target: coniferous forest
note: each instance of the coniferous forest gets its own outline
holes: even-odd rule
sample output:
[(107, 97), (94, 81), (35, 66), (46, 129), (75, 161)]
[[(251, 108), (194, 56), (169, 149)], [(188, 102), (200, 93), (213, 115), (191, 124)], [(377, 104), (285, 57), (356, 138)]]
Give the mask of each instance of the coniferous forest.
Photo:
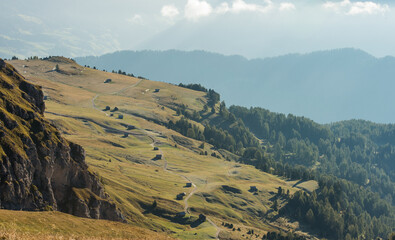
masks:
[[(394, 212), (395, 196), (395, 124), (378, 124), (361, 120), (351, 120), (322, 125), (304, 117), (274, 113), (262, 108), (248, 108), (237, 106), (227, 107), (214, 90), (208, 90), (200, 85), (181, 85), (180, 86), (206, 92), (208, 103), (201, 112), (189, 111), (186, 105), (175, 110), (182, 118), (176, 122), (169, 121), (168, 127), (190, 137), (207, 142), (219, 149), (225, 149), (239, 156), (238, 161), (253, 165), (260, 170), (295, 180), (317, 180), (320, 187), (311, 193), (300, 191), (291, 196), (283, 193), (282, 197), (288, 200), (286, 205), (279, 210), (281, 214), (309, 225), (323, 237), (331, 239), (372, 239), (378, 237), (387, 238), (395, 229), (395, 216)], [(204, 124), (204, 129), (197, 127), (197, 122)]]

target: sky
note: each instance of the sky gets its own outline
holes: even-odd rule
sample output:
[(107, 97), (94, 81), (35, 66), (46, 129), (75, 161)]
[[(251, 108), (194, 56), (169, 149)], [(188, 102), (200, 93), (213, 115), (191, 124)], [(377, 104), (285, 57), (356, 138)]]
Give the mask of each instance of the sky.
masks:
[(148, 0), (113, 0), (109, 1), (77, 0), (14, 0), (10, 1), (0, 0), (0, 57), (9, 57), (15, 55), (19, 57), (58, 55), (73, 57), (91, 55), (99, 55), (120, 50), (141, 50), (145, 49), (162, 50), (174, 49), (185, 50), (203, 50), (230, 55), (240, 55), (250, 58), (262, 58), (293, 53), (306, 53), (314, 51), (349, 47), (362, 49), (377, 57), (395, 55), (395, 6), (390, 1), (312, 0)]

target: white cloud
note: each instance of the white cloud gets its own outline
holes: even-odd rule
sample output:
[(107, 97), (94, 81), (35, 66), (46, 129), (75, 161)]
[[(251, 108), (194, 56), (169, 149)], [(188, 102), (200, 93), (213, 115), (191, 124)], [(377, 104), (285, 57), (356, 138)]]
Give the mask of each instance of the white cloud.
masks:
[(281, 11), (285, 11), (294, 10), (296, 8), (294, 4), (293, 3), (285, 2), (283, 3), (281, 3), (279, 9)]
[(170, 18), (172, 18), (178, 15), (179, 14), (179, 10), (173, 5), (166, 5), (162, 7), (161, 12), (162, 16)]
[(19, 33), (20, 33), (24, 35), (32, 35), (32, 33), (30, 31), (21, 29), (18, 29)]
[(26, 15), (20, 14), (17, 15), (25, 21), (30, 22), (32, 22), (38, 24), (42, 24), (42, 20), (36, 17)]
[[(220, 14), (233, 13), (235, 14), (243, 12), (256, 12), (265, 13), (273, 9), (277, 9), (281, 11), (292, 10), (296, 8), (294, 4), (289, 2), (284, 2), (278, 5), (273, 3), (271, 0), (263, 0), (263, 4), (258, 4), (248, 3), (243, 0), (235, 0), (230, 4), (226, 2), (223, 2), (214, 8), (207, 2), (203, 0), (188, 0), (184, 10), (185, 18), (195, 21), (201, 17), (208, 16), (211, 14)], [(164, 8), (162, 8), (162, 15), (164, 15)], [(178, 15), (178, 11), (175, 7), (175, 9)]]
[(230, 11), (231, 10), (228, 4), (229, 3), (224, 3), (226, 2), (222, 3), (216, 8), (216, 13), (222, 14)]
[(386, 4), (382, 4), (376, 3), (369, 1), (363, 2), (359, 1), (355, 2), (351, 2), (350, 0), (344, 0), (340, 2), (335, 2), (329, 1), (323, 4), (324, 8), (332, 10), (338, 13), (344, 13), (348, 15), (369, 14), (378, 14), (387, 12), (389, 10), (389, 6)]
[(12, 41), (13, 40), (17, 40), (13, 38), (12, 38), (9, 36), (0, 34), (0, 37), (6, 40)]
[(216, 12), (221, 14), (229, 12), (236, 13), (243, 12), (241, 11), (260, 12), (266, 12), (272, 8), (273, 4), (271, 0), (265, 0), (265, 5), (261, 5), (248, 3), (242, 0), (234, 0), (230, 8), (227, 3), (223, 3), (218, 7), (216, 8)]
[(355, 2), (349, 11), (348, 13), (351, 15), (359, 14), (364, 13), (370, 14), (383, 13), (389, 10), (389, 6), (385, 4), (385, 5), (378, 4), (371, 2)]
[(128, 22), (134, 24), (141, 24), (143, 23), (143, 19), (141, 15), (137, 14), (136, 14), (132, 17), (127, 19)]
[(196, 0), (188, 0), (184, 10), (185, 17), (189, 20), (191, 20), (195, 21), (201, 17), (209, 16), (212, 13), (213, 9), (211, 5), (207, 2), (203, 0), (202, 1)]
[(245, 2), (242, 0), (235, 0), (232, 4), (232, 9), (234, 12), (247, 11), (252, 11), (265, 12), (271, 8), (273, 4), (272, 3), (270, 0), (266, 0), (265, 2), (266, 4), (265, 6), (254, 4), (249, 4)]

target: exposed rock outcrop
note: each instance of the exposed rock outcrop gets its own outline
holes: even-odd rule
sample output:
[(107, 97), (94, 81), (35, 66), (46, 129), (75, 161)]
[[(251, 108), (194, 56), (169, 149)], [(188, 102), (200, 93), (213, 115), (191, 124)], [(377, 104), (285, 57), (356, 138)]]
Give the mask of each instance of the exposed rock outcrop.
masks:
[(30, 84), (10, 65), (0, 59), (0, 208), (28, 210), (58, 210), (78, 216), (98, 219), (123, 220), (122, 215), (114, 203), (112, 203), (95, 175), (89, 171), (85, 159), (84, 149), (80, 146), (64, 139), (54, 125), (53, 125), (43, 117), (45, 107), (43, 99), (43, 93), (40, 87)]

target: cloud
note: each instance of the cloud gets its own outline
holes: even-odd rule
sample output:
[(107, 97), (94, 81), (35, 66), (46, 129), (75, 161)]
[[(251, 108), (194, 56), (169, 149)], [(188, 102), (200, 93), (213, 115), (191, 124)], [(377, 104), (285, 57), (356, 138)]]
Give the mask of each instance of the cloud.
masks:
[(216, 9), (216, 13), (223, 14), (229, 12), (231, 10), (228, 4), (229, 3), (221, 3)]
[(256, 4), (249, 4), (245, 2), (242, 0), (235, 0), (232, 4), (232, 10), (237, 13), (237, 12), (246, 11), (252, 11), (265, 12), (269, 10), (272, 6), (273, 5), (271, 1), (269, 0), (265, 0), (266, 5), (264, 6)]
[(162, 7), (161, 11), (161, 15), (164, 17), (173, 18), (179, 14), (179, 10), (173, 5), (166, 5)]
[(134, 24), (141, 24), (143, 23), (143, 19), (141, 15), (137, 14), (136, 14), (132, 17), (127, 19), (128, 22)]
[[(184, 10), (185, 19), (196, 21), (200, 18), (214, 14), (223, 14), (230, 13), (237, 14), (243, 12), (253, 12), (266, 13), (273, 9), (277, 9), (281, 11), (286, 11), (293, 10), (296, 8), (294, 4), (289, 2), (284, 2), (280, 4), (275, 4), (270, 0), (263, 0), (263, 4), (258, 4), (248, 3), (243, 0), (235, 0), (230, 4), (226, 2), (221, 2), (218, 6), (214, 8), (207, 2), (203, 0), (188, 0)], [(162, 15), (164, 15), (164, 6), (162, 9)], [(178, 15), (178, 10), (174, 7), (177, 12)]]
[(32, 33), (30, 31), (21, 29), (18, 29), (19, 33), (20, 33), (24, 35), (32, 35)]
[(209, 16), (212, 13), (213, 9), (211, 5), (207, 2), (203, 0), (204, 1), (194, 0), (188, 0), (187, 4), (185, 5), (184, 12), (185, 17), (189, 20), (195, 21), (201, 17)]
[(364, 13), (370, 14), (383, 13), (389, 10), (389, 6), (385, 4), (385, 5), (378, 4), (371, 2), (355, 2), (349, 11), (348, 13), (351, 15), (359, 14)]
[(296, 8), (294, 4), (293, 3), (285, 2), (283, 3), (281, 3), (279, 9), (281, 11), (285, 11), (294, 10)]
[(20, 14), (17, 15), (25, 21), (28, 22), (32, 22), (38, 24), (42, 24), (42, 20), (36, 17), (26, 15)]
[(229, 4), (224, 2), (225, 3), (220, 4), (220, 6), (216, 8), (216, 12), (221, 14), (229, 12), (235, 13), (239, 13), (244, 11), (257, 12), (262, 12), (262, 13), (266, 12), (272, 8), (273, 4), (271, 0), (265, 0), (265, 5), (261, 5), (248, 3), (242, 0), (234, 0), (231, 6), (227, 5)]
[(381, 14), (386, 12), (389, 10), (389, 6), (386, 4), (382, 4), (376, 3), (369, 1), (363, 2), (359, 1), (355, 2), (351, 2), (350, 0), (344, 0), (340, 2), (335, 2), (329, 1), (323, 4), (323, 7), (326, 9), (332, 10), (338, 13), (344, 13), (348, 15), (370, 14)]
[(17, 40), (11, 37), (6, 35), (0, 34), (0, 37), (4, 39), (10, 41), (15, 40)]

